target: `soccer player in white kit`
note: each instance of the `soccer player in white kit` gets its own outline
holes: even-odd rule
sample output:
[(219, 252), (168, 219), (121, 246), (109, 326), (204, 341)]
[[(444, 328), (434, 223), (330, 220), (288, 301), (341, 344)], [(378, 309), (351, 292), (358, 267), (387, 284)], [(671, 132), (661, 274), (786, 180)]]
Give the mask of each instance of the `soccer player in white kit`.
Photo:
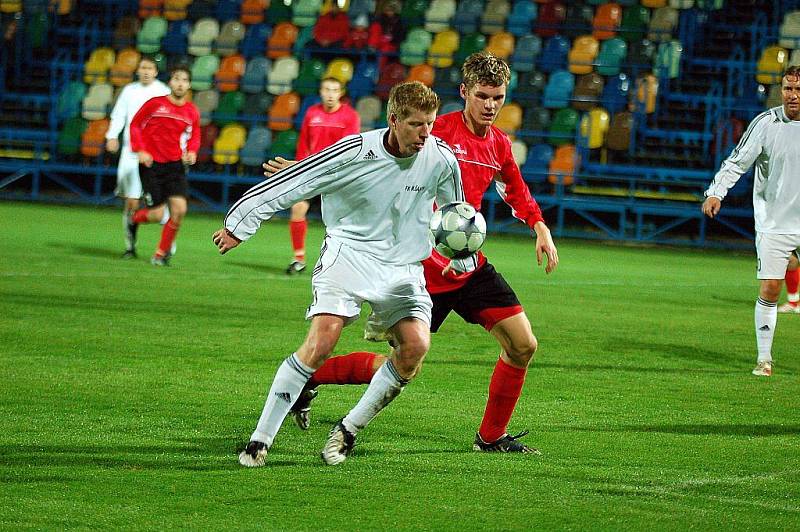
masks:
[(755, 305), (755, 329), (757, 345), (757, 365), (751, 373), (758, 376), (772, 376), (772, 357), (771, 350), (777, 319), (777, 303), (790, 257), (800, 246), (800, 123), (800, 66), (790, 66), (782, 77), (782, 105), (770, 109), (758, 115), (750, 124), (735, 149), (723, 163), (705, 194), (707, 198), (702, 205), (702, 212), (712, 219), (720, 210), (722, 201), (741, 176), (754, 164), (753, 204), (756, 235), (757, 277), (760, 281), (759, 295)]
[(386, 363), (377, 371), (357, 405), (333, 427), (321, 455), (330, 466), (343, 462), (354, 446), (355, 435), (401, 392), (418, 370), (430, 344), (431, 299), (427, 292), (421, 262), (431, 254), (427, 228), (434, 206), (464, 200), (460, 170), (454, 154), (444, 142), (430, 135), (440, 100), (431, 89), (416, 81), (397, 85), (390, 92), (387, 113), (389, 128), (350, 136), (282, 171), (249, 190), (228, 212), (223, 228), (213, 234), (213, 241), (223, 254), (254, 234), (262, 221), (300, 201), (321, 194), (323, 220), (327, 233), (312, 278), (313, 299), (305, 316), (312, 321), (304, 343), (280, 365), (270, 388), (262, 414), (245, 450), (238, 455), (242, 466), (262, 467), (281, 424), (311, 375), (330, 356), (344, 326), (359, 318), (362, 302), (369, 302), (379, 327), (391, 332), (399, 345)]
[[(147, 100), (157, 96), (165, 96), (171, 92), (168, 86), (156, 78), (158, 72), (156, 64), (152, 58), (141, 57), (137, 69), (138, 81), (126, 85), (121, 91), (111, 112), (109, 128), (106, 134), (106, 150), (112, 153), (120, 152), (117, 172), (117, 183), (115, 194), (124, 199), (123, 222), (126, 249), (122, 258), (136, 258), (135, 234), (128, 230), (128, 216), (138, 209), (143, 190), (139, 174), (139, 162), (137, 154), (130, 150), (130, 124), (135, 114)], [(123, 131), (123, 143), (120, 151), (119, 133)], [(164, 216), (169, 217), (168, 211)]]

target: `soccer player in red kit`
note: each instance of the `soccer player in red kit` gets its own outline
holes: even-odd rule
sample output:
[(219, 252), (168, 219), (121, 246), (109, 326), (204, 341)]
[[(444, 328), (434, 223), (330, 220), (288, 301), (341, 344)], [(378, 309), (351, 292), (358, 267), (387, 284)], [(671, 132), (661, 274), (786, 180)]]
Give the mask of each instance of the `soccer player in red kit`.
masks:
[[(309, 107), (303, 119), (296, 149), (296, 160), (300, 160), (311, 155), (315, 154), (346, 136), (360, 133), (360, 117), (350, 105), (341, 101), (344, 94), (344, 87), (341, 81), (332, 77), (327, 77), (321, 80), (319, 93), (322, 102)], [(286, 271), (289, 275), (302, 272), (305, 268), (305, 241), (307, 229), (306, 215), (309, 208), (309, 202), (304, 200), (292, 206), (289, 225), (294, 257)]]
[[(521, 393), (528, 366), (537, 348), (537, 342), (528, 319), (514, 291), (481, 253), (463, 261), (450, 261), (435, 252), (423, 262), (427, 287), (433, 302), (431, 331), (436, 332), (452, 310), (468, 322), (481, 325), (498, 341), (501, 351), (489, 384), (489, 395), (483, 419), (472, 447), (477, 451), (539, 453), (536, 449), (526, 446), (517, 440), (527, 432), (512, 436), (505, 431)], [(511, 206), (514, 216), (527, 224), (535, 237), (537, 262), (541, 265), (546, 255), (545, 273), (550, 273), (558, 266), (558, 253), (539, 207), (532, 197), (513, 158), (510, 139), (493, 124), (505, 100), (510, 71), (505, 62), (489, 53), (479, 52), (468, 57), (462, 68), (463, 79), (459, 92), (465, 101), (465, 111), (441, 115), (435, 123), (432, 133), (450, 144), (459, 162), (466, 199), (479, 210), (483, 195), (493, 181), (503, 199)], [(299, 427), (307, 429), (311, 401), (317, 394), (316, 386), (323, 384), (367, 384), (376, 370), (386, 360), (382, 355), (360, 352), (330, 359), (312, 376), (291, 412)]]
[(188, 98), (191, 82), (191, 74), (187, 67), (179, 66), (171, 70), (169, 81), (170, 94), (153, 98), (147, 101), (135, 115), (130, 125), (131, 149), (138, 154), (140, 175), (143, 187), (146, 206), (132, 214), (128, 224), (129, 237), (133, 242), (139, 224), (160, 222), (164, 213), (165, 203), (169, 205), (170, 218), (163, 228), (161, 238), (151, 262), (155, 266), (168, 266), (169, 253), (187, 209), (188, 184), (186, 177), (186, 166), (196, 162), (200, 140), (199, 110)]

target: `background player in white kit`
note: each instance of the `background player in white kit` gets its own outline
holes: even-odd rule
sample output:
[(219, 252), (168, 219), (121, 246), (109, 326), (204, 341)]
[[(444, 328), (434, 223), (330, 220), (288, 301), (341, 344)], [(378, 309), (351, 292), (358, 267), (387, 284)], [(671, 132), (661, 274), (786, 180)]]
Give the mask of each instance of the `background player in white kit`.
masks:
[(254, 234), (262, 221), (302, 199), (321, 194), (323, 219), (327, 234), (312, 279), (313, 300), (305, 316), (312, 321), (304, 343), (281, 364), (273, 380), (258, 424), (239, 460), (242, 465), (256, 467), (264, 465), (267, 453), (284, 419), (312, 374), (331, 354), (345, 326), (359, 317), (362, 302), (369, 302), (379, 326), (391, 332), (399, 345), (391, 358), (375, 374), (359, 403), (332, 429), (321, 455), (325, 462), (332, 465), (343, 462), (353, 447), (356, 433), (393, 400), (416, 373), (430, 344), (431, 299), (425, 288), (421, 260), (429, 256), (428, 224), (435, 202), (440, 205), (464, 199), (458, 162), (448, 146), (430, 134), (439, 104), (437, 94), (419, 82), (401, 83), (392, 89), (387, 108), (389, 128), (348, 137), (282, 171), (249, 190), (229, 211), (223, 228), (213, 234), (213, 240), (223, 254)]
[(757, 277), (760, 281), (759, 296), (755, 305), (755, 330), (758, 350), (757, 365), (752, 373), (759, 376), (772, 376), (772, 357), (771, 350), (777, 318), (777, 303), (791, 254), (800, 247), (800, 144), (800, 66), (790, 66), (782, 77), (782, 105), (763, 112), (752, 121), (731, 155), (725, 160), (705, 193), (707, 197), (702, 206), (703, 213), (712, 218), (719, 212), (722, 200), (743, 174), (755, 163), (753, 202), (758, 262)]
[[(122, 258), (135, 258), (135, 234), (130, 234), (127, 229), (129, 215), (138, 209), (143, 192), (139, 174), (139, 162), (137, 154), (130, 150), (130, 125), (134, 116), (146, 101), (157, 96), (165, 96), (171, 92), (168, 86), (156, 78), (158, 72), (156, 63), (151, 58), (141, 57), (136, 71), (138, 80), (125, 86), (120, 93), (110, 115), (110, 124), (106, 136), (106, 150), (112, 153), (120, 151), (117, 173), (117, 183), (115, 194), (124, 199), (123, 216), (123, 225), (126, 249)], [(120, 150), (119, 133), (123, 131), (123, 140), (121, 152)], [(162, 224), (169, 220), (169, 213), (167, 209)]]

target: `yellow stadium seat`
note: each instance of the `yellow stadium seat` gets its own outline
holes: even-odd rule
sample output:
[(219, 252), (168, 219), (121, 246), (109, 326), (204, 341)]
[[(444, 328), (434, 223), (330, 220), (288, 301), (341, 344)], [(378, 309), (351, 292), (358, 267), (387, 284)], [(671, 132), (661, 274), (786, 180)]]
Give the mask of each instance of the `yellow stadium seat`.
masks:
[(507, 32), (499, 32), (492, 35), (491, 36), (485, 50), (500, 58), (507, 60), (513, 52), (515, 40), (513, 35)]
[(354, 68), (352, 62), (348, 59), (342, 58), (338, 58), (333, 60), (329, 63), (323, 76), (324, 77), (332, 77), (337, 79), (345, 85), (353, 78)]
[(610, 124), (610, 117), (607, 111), (601, 108), (594, 108), (589, 113), (585, 114), (581, 120), (580, 127), (580, 135), (586, 142), (587, 148), (594, 149), (602, 147), (605, 141), (605, 137)]
[(770, 46), (763, 51), (757, 64), (756, 73), (756, 82), (764, 84), (773, 84), (780, 83), (783, 73), (787, 65), (789, 54), (786, 49), (779, 46)]
[(225, 126), (219, 134), (214, 144), (212, 159), (214, 163), (222, 165), (231, 164), (236, 164), (239, 160), (239, 152), (245, 143), (246, 135), (246, 129), (241, 124), (233, 123)]
[(599, 44), (596, 38), (591, 35), (584, 35), (576, 38), (568, 55), (569, 71), (574, 74), (587, 74), (592, 72), (595, 60), (599, 51)]
[(503, 106), (498, 114), (498, 115), (494, 125), (513, 138), (522, 123), (523, 113), (522, 107), (518, 103), (511, 102)]
[(115, 53), (113, 49), (106, 47), (100, 47), (93, 51), (84, 66), (84, 82), (89, 84), (98, 83), (106, 83), (109, 70), (115, 62)]
[(453, 62), (453, 54), (458, 50), (460, 39), (458, 32), (451, 30), (445, 30), (436, 34), (429, 50), (428, 55), (427, 63), (432, 66), (439, 68), (446, 68), (452, 66)]

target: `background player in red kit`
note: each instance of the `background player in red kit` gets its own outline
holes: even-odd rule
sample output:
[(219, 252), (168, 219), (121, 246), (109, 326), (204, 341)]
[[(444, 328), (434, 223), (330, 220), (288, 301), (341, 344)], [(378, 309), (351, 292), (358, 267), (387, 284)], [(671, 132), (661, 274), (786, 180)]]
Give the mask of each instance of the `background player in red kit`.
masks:
[[(296, 159), (300, 160), (314, 154), (331, 145), (346, 136), (360, 133), (360, 117), (349, 104), (341, 102), (344, 92), (343, 84), (336, 78), (329, 77), (321, 80), (319, 92), (322, 102), (312, 106), (307, 110), (301, 127), (296, 150)], [(289, 275), (302, 272), (305, 268), (305, 240), (307, 229), (306, 215), (309, 208), (309, 201), (301, 201), (291, 207), (289, 224), (294, 256), (286, 271)]]
[[(528, 366), (538, 345), (530, 324), (514, 291), (481, 253), (469, 259), (452, 262), (435, 252), (423, 262), (427, 287), (433, 301), (431, 331), (436, 332), (449, 313), (453, 310), (468, 322), (482, 325), (499, 343), (501, 352), (490, 381), (488, 402), (473, 447), (476, 451), (539, 452), (517, 441), (525, 432), (512, 437), (506, 432), (507, 426), (521, 393)], [(513, 158), (510, 139), (493, 124), (505, 100), (510, 71), (506, 63), (491, 54), (480, 52), (468, 57), (462, 68), (463, 77), (460, 92), (465, 101), (465, 111), (445, 114), (437, 118), (432, 133), (450, 144), (459, 162), (466, 199), (479, 210), (485, 192), (493, 180), (502, 198), (512, 207), (514, 216), (526, 223), (535, 237), (537, 262), (542, 265), (543, 257), (547, 258), (545, 271), (550, 274), (558, 265), (558, 255), (549, 230), (545, 224), (539, 207), (532, 197)], [(367, 384), (376, 370), (385, 361), (384, 357), (373, 353), (360, 352), (328, 360), (311, 378), (291, 412), (300, 428), (308, 428), (309, 403), (316, 396), (318, 384)]]
[(188, 184), (186, 178), (185, 165), (193, 165), (196, 161), (200, 140), (199, 111), (188, 99), (191, 82), (191, 74), (188, 68), (180, 66), (171, 70), (168, 85), (171, 91), (169, 95), (156, 97), (147, 101), (135, 115), (130, 125), (131, 148), (138, 156), (146, 207), (135, 212), (128, 223), (129, 235), (134, 242), (138, 224), (160, 222), (164, 213), (165, 203), (169, 204), (170, 218), (163, 228), (161, 238), (151, 262), (154, 266), (168, 266), (169, 253), (187, 209)]

